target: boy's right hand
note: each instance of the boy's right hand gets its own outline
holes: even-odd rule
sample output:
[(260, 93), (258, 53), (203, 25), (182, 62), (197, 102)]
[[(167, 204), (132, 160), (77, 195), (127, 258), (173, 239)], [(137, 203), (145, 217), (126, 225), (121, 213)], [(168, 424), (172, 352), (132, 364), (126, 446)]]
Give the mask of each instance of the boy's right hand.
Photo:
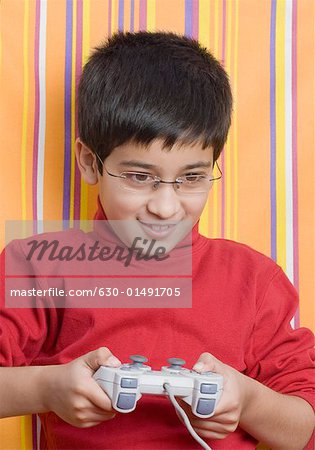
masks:
[(69, 424), (82, 428), (94, 426), (102, 422), (113, 418), (117, 414), (112, 408), (110, 399), (93, 378), (94, 372), (102, 365), (106, 365), (112, 367), (118, 367), (121, 363), (105, 346), (90, 352), (66, 364), (50, 366), (46, 366), (43, 375), (42, 394), (45, 407), (48, 411), (52, 411)]

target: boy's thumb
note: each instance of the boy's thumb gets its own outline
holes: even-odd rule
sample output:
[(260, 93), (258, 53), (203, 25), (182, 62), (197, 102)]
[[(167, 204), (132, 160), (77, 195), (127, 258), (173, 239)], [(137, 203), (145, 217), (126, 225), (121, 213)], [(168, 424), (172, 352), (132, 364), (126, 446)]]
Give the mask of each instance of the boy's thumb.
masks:
[(193, 367), (193, 371), (194, 370), (201, 373), (203, 372), (210, 371), (216, 373), (223, 374), (224, 372), (224, 364), (216, 358), (211, 354), (207, 352), (201, 354), (197, 362)]
[(121, 365), (121, 361), (112, 354), (110, 350), (106, 347), (101, 347), (91, 352), (90, 352), (83, 356), (84, 362), (94, 371), (98, 369), (101, 365), (105, 365), (111, 367), (118, 367)]

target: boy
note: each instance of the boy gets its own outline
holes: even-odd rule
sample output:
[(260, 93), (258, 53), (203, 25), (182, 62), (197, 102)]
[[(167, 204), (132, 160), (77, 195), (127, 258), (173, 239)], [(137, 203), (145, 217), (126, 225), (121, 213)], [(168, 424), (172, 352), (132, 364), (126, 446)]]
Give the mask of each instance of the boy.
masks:
[[(198, 221), (215, 178), (214, 167), (225, 142), (230, 124), (232, 100), (228, 78), (220, 64), (195, 41), (169, 33), (152, 33), (116, 34), (92, 55), (83, 72), (80, 84), (78, 102), (79, 137), (76, 143), (76, 159), (83, 178), (89, 185), (98, 183), (99, 197), (95, 220), (119, 220), (133, 222), (143, 234), (162, 243), (172, 227), (187, 220), (192, 223), (192, 308), (68, 309), (3, 309), (1, 321), (1, 365), (30, 367), (3, 367), (0, 371), (1, 417), (39, 412), (42, 422), (41, 448), (58, 449), (191, 449), (198, 447), (178, 418), (166, 397), (143, 396), (132, 414), (120, 414), (113, 410), (109, 399), (92, 377), (100, 365), (118, 366), (134, 353), (146, 354), (152, 367), (158, 370), (169, 356), (180, 356), (198, 372), (213, 371), (224, 377), (223, 393), (213, 417), (206, 419), (195, 418), (186, 404), (181, 402), (196, 432), (215, 449), (253, 449), (260, 440), (273, 449), (293, 449), (312, 448), (314, 423), (314, 356), (312, 332), (305, 329), (291, 330), (290, 321), (297, 306), (297, 294), (280, 268), (273, 261), (244, 245), (221, 239), (208, 239), (198, 234)], [(16, 262), (25, 259), (24, 243), (14, 243), (9, 249)], [(131, 238), (126, 228), (121, 239), (128, 246)], [(59, 238), (66, 242), (65, 233), (60, 233)], [(174, 242), (166, 250), (172, 250)]]

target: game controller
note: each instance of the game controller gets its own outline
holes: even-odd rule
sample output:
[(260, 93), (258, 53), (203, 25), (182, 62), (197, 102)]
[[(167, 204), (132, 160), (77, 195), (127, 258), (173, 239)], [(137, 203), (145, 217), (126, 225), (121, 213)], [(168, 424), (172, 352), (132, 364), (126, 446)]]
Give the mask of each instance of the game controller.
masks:
[[(168, 390), (171, 390), (172, 394), (181, 398), (190, 405), (194, 415), (201, 418), (209, 418), (214, 414), (216, 406), (219, 401), (222, 392), (223, 382), (223, 376), (212, 372), (206, 372), (201, 374), (193, 370), (189, 370), (183, 367), (185, 361), (179, 358), (171, 358), (167, 360), (171, 366), (163, 366), (160, 371), (151, 370), (151, 367), (144, 364), (149, 359), (140, 355), (129, 356), (133, 363), (124, 364), (117, 368), (102, 366), (96, 371), (93, 377), (110, 398), (114, 409), (122, 413), (128, 413), (132, 411), (136, 408), (137, 401), (141, 398), (142, 394), (165, 395), (169, 395)], [(167, 384), (169, 389), (164, 389)]]

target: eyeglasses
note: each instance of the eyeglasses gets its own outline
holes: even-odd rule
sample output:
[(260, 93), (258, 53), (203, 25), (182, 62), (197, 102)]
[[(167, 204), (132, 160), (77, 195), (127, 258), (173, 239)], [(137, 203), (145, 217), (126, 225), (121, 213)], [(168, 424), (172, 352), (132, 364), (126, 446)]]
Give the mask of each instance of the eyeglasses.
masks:
[(95, 153), (108, 175), (112, 177), (119, 178), (120, 180), (119, 186), (123, 189), (133, 192), (149, 193), (159, 188), (160, 184), (172, 184), (175, 190), (179, 194), (187, 195), (194, 194), (200, 194), (207, 193), (211, 186), (211, 182), (221, 179), (222, 173), (219, 166), (216, 161), (215, 163), (220, 175), (214, 177), (191, 172), (179, 177), (177, 177), (175, 181), (166, 181), (157, 176), (143, 172), (125, 171), (119, 174), (114, 174), (108, 171), (98, 154)]

